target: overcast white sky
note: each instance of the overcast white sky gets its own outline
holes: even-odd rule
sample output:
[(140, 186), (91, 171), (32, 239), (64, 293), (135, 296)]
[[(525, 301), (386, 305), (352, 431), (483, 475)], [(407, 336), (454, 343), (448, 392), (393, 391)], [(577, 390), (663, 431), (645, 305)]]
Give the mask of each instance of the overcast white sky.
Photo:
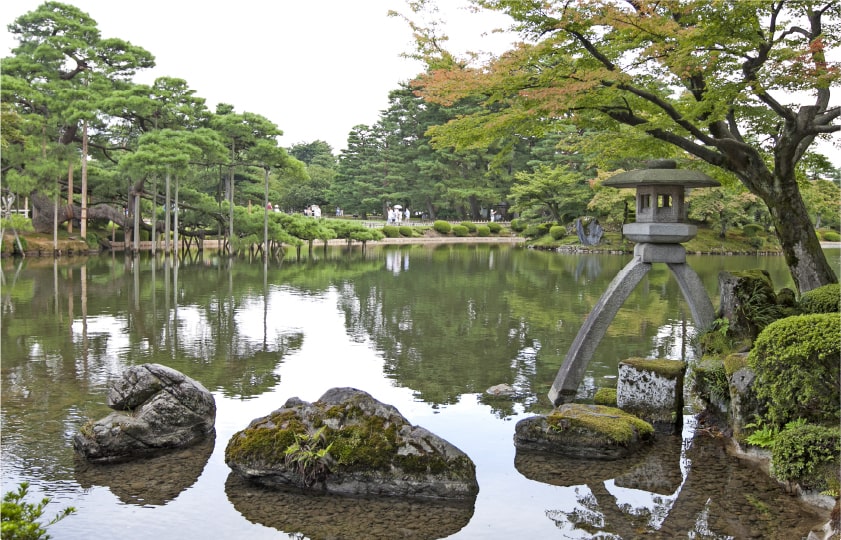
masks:
[[(420, 64), (400, 57), (400, 53), (412, 51), (411, 30), (402, 19), (386, 16), (389, 10), (408, 13), (404, 0), (239, 0), (231, 2), (184, 0), (64, 0), (89, 14), (98, 24), (102, 36), (124, 39), (149, 51), (156, 57), (157, 68), (143, 72), (136, 80), (148, 84), (161, 75), (183, 78), (212, 111), (221, 102), (232, 104), (237, 112), (259, 113), (274, 122), (284, 133), (279, 142), (285, 147), (319, 139), (328, 142), (336, 153), (345, 148), (348, 134), (355, 124), (376, 124), (380, 112), (388, 107), (388, 92), (423, 71)], [(481, 33), (505, 19), (486, 19), (464, 10), (463, 0), (447, 0), (449, 25), (453, 27), (451, 43), (457, 46), (459, 34), (464, 48), (482, 49), (489, 40), (500, 45), (498, 35), (483, 39)], [(1, 38), (0, 53), (6, 57), (15, 43), (6, 27), (21, 15), (37, 8), (44, 0), (7, 0), (0, 9)]]

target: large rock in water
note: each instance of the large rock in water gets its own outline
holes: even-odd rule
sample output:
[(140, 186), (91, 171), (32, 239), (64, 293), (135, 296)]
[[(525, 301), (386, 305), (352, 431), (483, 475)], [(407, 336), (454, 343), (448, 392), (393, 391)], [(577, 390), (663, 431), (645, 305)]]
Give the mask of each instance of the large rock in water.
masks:
[(474, 498), (478, 492), (474, 463), (467, 455), (455, 446), (421, 427), (411, 425), (395, 407), (381, 403), (364, 391), (351, 388), (332, 388), (313, 404), (292, 397), (280, 408), (264, 417), (253, 420), (247, 428), (235, 434), (228, 443), (225, 454), (225, 461), (233, 471), (243, 477), (269, 487), (283, 488), (296, 486), (343, 495), (364, 495), (461, 499)]
[(190, 446), (214, 432), (216, 406), (212, 394), (200, 383), (173, 369), (159, 364), (143, 364), (126, 369), (119, 380), (114, 382), (108, 392), (107, 405), (116, 411), (100, 420), (84, 425), (74, 437), (73, 444), (78, 454), (92, 462), (115, 462), (158, 454), (165, 450)]
[(619, 409), (605, 406), (569, 403), (562, 405), (550, 414), (526, 418), (516, 424), (514, 437), (515, 447), (524, 450), (534, 450), (554, 453), (574, 458), (600, 460), (611, 460), (623, 458), (631, 455), (640, 448), (653, 442), (655, 433), (652, 425)]

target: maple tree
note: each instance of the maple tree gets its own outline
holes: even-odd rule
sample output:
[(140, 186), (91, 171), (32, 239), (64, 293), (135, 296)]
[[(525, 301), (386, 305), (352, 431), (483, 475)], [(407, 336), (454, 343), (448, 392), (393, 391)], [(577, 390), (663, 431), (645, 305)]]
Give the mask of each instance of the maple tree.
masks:
[[(431, 129), (432, 142), (442, 146), (480, 147), (502, 136), (538, 134), (560, 121), (615, 136), (615, 148), (640, 158), (683, 156), (690, 166), (715, 168), (735, 177), (766, 204), (796, 285), (801, 293), (838, 280), (821, 248), (797, 182), (798, 167), (817, 138), (826, 138), (841, 129), (838, 120), (841, 108), (830, 103), (831, 91), (841, 73), (837, 64), (827, 61), (827, 51), (839, 48), (841, 3), (828, 0), (783, 0), (747, 2), (709, 2), (705, 0), (563, 0), (473, 0), (477, 7), (508, 13), (523, 41), (502, 55), (485, 62), (459, 60), (443, 48), (444, 39), (416, 24), (417, 56), (425, 60), (430, 70), (415, 81), (417, 92), (431, 103), (450, 104), (481, 95), (485, 108)], [(421, 0), (410, 5), (418, 13), (432, 4)]]

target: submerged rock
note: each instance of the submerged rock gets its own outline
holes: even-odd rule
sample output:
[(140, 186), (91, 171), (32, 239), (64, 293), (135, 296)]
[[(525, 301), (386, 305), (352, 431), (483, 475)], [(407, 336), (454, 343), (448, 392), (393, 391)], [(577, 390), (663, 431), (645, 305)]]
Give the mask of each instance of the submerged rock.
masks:
[(166, 450), (189, 446), (214, 433), (216, 406), (212, 394), (200, 383), (173, 369), (159, 364), (143, 364), (126, 369), (119, 380), (114, 382), (108, 392), (107, 405), (116, 411), (104, 418), (84, 425), (74, 437), (73, 444), (77, 453), (89, 461), (96, 462), (115, 462), (158, 454)]
[(419, 426), (413, 426), (392, 406), (381, 403), (364, 391), (351, 388), (332, 388), (313, 404), (292, 397), (280, 408), (264, 417), (253, 420), (246, 429), (234, 434), (226, 448), (225, 461), (234, 472), (245, 478), (266, 486), (279, 488), (299, 486), (313, 490), (346, 495), (365, 495), (462, 499), (475, 497), (478, 492), (474, 463), (466, 454), (450, 443)]
[(582, 459), (605, 460), (619, 459), (633, 454), (637, 449), (652, 442), (655, 434), (654, 429), (650, 424), (634, 416), (616, 408), (598, 405), (570, 403), (562, 405), (550, 414), (532, 417), (521, 420), (515, 426), (514, 444), (519, 449), (544, 451)]

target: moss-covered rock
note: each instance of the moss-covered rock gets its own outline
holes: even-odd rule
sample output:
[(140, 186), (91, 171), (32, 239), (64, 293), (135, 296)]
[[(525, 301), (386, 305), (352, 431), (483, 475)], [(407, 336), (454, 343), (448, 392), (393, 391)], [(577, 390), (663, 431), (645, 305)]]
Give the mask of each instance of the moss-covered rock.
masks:
[(451, 444), (421, 427), (412, 425), (392, 406), (381, 403), (363, 391), (350, 388), (333, 388), (312, 404), (293, 397), (281, 408), (264, 417), (256, 419), (230, 439), (225, 452), (226, 464), (242, 477), (270, 487), (302, 486), (315, 490), (347, 495), (373, 495), (460, 499), (474, 497), (478, 491), (474, 464), (468, 456)]
[(654, 437), (654, 428), (648, 423), (619, 409), (605, 406), (568, 403), (561, 406), (550, 414), (527, 418), (518, 422), (515, 428), (514, 442), (517, 449), (546, 451), (577, 458), (601, 460), (610, 460), (622, 458), (632, 454), (641, 447), (650, 443)]
[(594, 403), (597, 405), (601, 405), (613, 407), (616, 407), (617, 399), (617, 392), (615, 388), (599, 388), (596, 392), (594, 396)]
[(720, 272), (719, 277), (720, 305), (718, 316), (729, 320), (727, 334), (731, 339), (752, 341), (766, 326), (784, 315), (782, 308), (778, 305), (777, 298), (769, 273), (764, 270), (758, 269), (738, 272)]
[(617, 407), (650, 423), (658, 433), (675, 434), (682, 430), (682, 422), (684, 377), (687, 366), (684, 362), (666, 359), (629, 358), (619, 363), (619, 378), (617, 388)]

